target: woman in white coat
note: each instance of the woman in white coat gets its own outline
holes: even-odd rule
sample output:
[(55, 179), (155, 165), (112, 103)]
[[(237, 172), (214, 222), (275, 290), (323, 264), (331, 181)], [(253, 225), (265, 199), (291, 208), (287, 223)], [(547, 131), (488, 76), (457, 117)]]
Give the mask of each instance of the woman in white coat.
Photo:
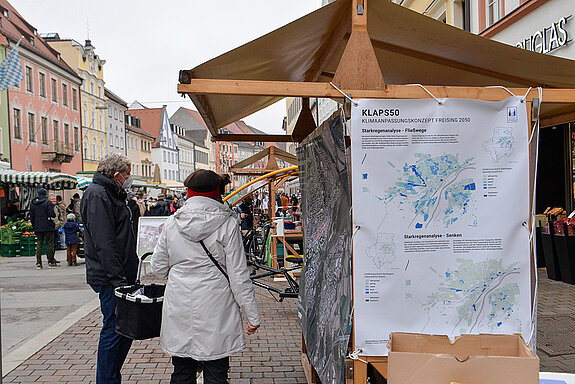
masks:
[[(171, 383), (196, 383), (197, 362), (203, 362), (204, 384), (227, 383), (227, 374), (229, 367), (229, 356), (245, 348), (245, 344), (240, 307), (247, 319), (246, 334), (253, 334), (259, 326), (260, 318), (243, 247), (238, 220), (234, 212), (221, 202), (221, 195), (230, 179), (207, 170), (196, 170), (185, 181), (189, 197), (183, 207), (167, 219), (154, 251), (151, 264), (153, 273), (159, 277), (168, 277), (163, 305), (162, 326), (160, 339), (163, 350), (172, 357), (174, 371), (171, 377)], [(203, 249), (200, 240), (229, 277), (229, 281)]]

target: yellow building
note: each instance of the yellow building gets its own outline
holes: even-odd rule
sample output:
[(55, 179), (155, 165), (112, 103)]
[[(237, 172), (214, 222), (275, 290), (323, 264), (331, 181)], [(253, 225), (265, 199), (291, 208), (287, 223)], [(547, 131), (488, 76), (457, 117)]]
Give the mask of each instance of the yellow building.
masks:
[(57, 34), (53, 34), (50, 38), (46, 39), (51, 47), (60, 53), (65, 62), (84, 80), (80, 92), (80, 97), (82, 110), (83, 166), (84, 171), (95, 171), (99, 162), (107, 154), (106, 115), (105, 111), (106, 107), (104, 88), (103, 67), (106, 61), (101, 59), (94, 52), (95, 48), (88, 39), (84, 45), (70, 39), (60, 39)]

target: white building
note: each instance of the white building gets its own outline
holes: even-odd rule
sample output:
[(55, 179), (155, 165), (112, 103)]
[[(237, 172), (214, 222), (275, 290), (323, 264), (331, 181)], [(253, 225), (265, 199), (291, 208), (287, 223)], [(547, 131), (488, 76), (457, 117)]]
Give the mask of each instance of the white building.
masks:
[(179, 154), (179, 174), (180, 178), (176, 181), (184, 182), (188, 175), (195, 171), (195, 145), (193, 141), (185, 136), (185, 129), (176, 124), (171, 124), (172, 130), (175, 135), (176, 139), (177, 146)]
[(124, 117), (127, 108), (127, 103), (108, 89), (105, 87), (106, 107), (106, 117), (107, 145), (107, 153), (116, 152), (126, 155), (126, 150), (125, 142), (126, 132)]

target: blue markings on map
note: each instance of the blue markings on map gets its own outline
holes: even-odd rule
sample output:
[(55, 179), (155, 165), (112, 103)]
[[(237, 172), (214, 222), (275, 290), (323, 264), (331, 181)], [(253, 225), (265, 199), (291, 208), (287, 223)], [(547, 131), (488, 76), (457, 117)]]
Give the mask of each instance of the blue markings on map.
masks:
[(368, 174), (367, 173), (363, 173), (362, 176), (362, 177), (364, 180), (368, 178)]
[(384, 199), (377, 198), (386, 204), (389, 211), (400, 208), (406, 214), (405, 218), (410, 220), (409, 227), (420, 229), (428, 228), (430, 226), (447, 228), (467, 215), (464, 223), (471, 226), (477, 226), (477, 219), (475, 215), (475, 193), (477, 185), (474, 179), (465, 176), (472, 174), (464, 171), (475, 169), (475, 159), (471, 157), (461, 161), (459, 154), (445, 154), (438, 156), (422, 153), (415, 153), (413, 161), (403, 163), (400, 168), (388, 162), (391, 166), (397, 170), (398, 176), (393, 185), (385, 190)]

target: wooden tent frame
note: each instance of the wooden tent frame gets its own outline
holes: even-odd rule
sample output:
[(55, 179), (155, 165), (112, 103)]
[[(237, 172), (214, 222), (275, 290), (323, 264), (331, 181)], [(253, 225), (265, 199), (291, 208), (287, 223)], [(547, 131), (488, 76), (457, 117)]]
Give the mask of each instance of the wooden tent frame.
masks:
[[(277, 158), (291, 164), (297, 166), (297, 157), (274, 146), (271, 146), (234, 165), (229, 170), (230, 173), (237, 175), (261, 176), (280, 169), (277, 162)], [(268, 199), (269, 197), (268, 215), (271, 220), (276, 210), (275, 201), (277, 192), (283, 185), (287, 181), (289, 177), (282, 177), (278, 183), (270, 182), (268, 186)], [(298, 256), (298, 253), (286, 242), (285, 238), (277, 236), (277, 229), (273, 227), (271, 246), (272, 252), (272, 267), (276, 268), (278, 264), (277, 259), (277, 253), (276, 248), (278, 239), (292, 254)], [(246, 168), (267, 156), (268, 160), (266, 168)], [(251, 192), (238, 200), (235, 205), (239, 204), (242, 200), (251, 195)]]
[[(309, 98), (329, 98), (341, 100), (346, 96), (355, 99), (367, 98), (382, 99), (417, 99), (430, 98), (429, 92), (438, 98), (453, 98), (474, 99), (488, 101), (500, 101), (508, 97), (512, 93), (516, 95), (525, 95), (526, 106), (528, 111), (530, 131), (533, 127), (531, 114), (533, 104), (539, 108), (539, 90), (524, 88), (500, 88), (453, 86), (432, 86), (418, 87), (406, 85), (392, 85), (386, 84), (375, 54), (367, 29), (368, 0), (351, 0), (351, 34), (334, 76), (332, 83), (316, 82), (265, 81), (218, 79), (198, 79), (181, 72), (178, 93), (189, 95), (196, 105), (202, 101), (202, 95), (214, 94), (252, 96), (303, 97), (302, 111), (291, 135), (219, 135), (215, 127), (207, 124), (215, 140), (222, 141), (250, 141), (301, 142), (317, 128), (309, 108)], [(547, 103), (575, 104), (575, 89), (542, 88), (542, 100)], [(353, 384), (365, 384), (367, 380), (367, 364), (354, 359), (353, 366)], [(566, 121), (575, 120), (575, 113), (571, 111), (561, 114), (557, 114), (542, 121), (542, 126), (556, 124)], [(387, 378), (387, 357), (360, 356), (368, 361)], [(533, 186), (535, 165), (533, 145), (530, 149), (531, 158), (530, 165), (531, 186)], [(307, 382), (313, 382), (313, 374), (306, 370)], [(530, 190), (531, 198), (535, 191)], [(353, 330), (350, 342), (353, 342)], [(204, 109), (204, 113), (210, 113)]]

